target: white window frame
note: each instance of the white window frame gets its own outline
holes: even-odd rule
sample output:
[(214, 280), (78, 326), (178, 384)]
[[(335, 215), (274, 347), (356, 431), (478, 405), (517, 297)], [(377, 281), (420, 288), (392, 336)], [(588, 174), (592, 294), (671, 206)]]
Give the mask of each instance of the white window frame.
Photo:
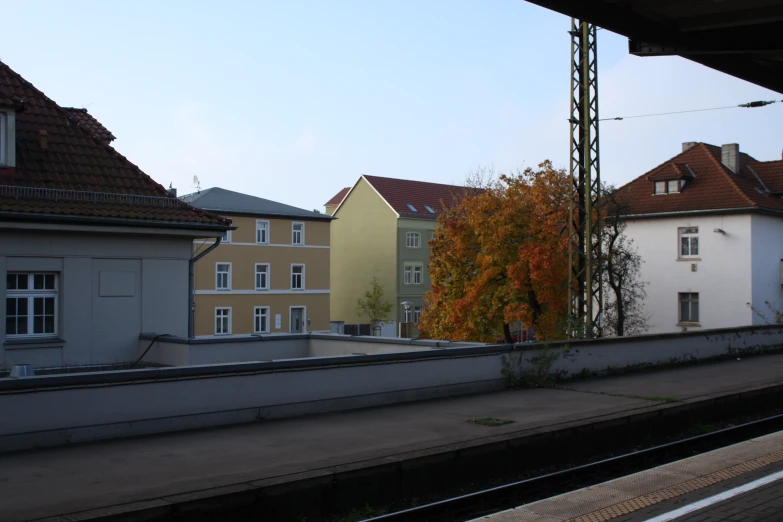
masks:
[[(403, 285), (414, 285), (418, 286), (423, 284), (423, 263), (417, 262), (404, 262), (403, 281)], [(417, 280), (417, 274), (418, 276), (418, 283)]]
[[(21, 334), (6, 334), (6, 339), (54, 338), (58, 337), (59, 325), (59, 274), (51, 272), (21, 272), (9, 271), (7, 275), (26, 275), (28, 280), (27, 289), (6, 289), (6, 299), (27, 298), (27, 333)], [(49, 298), (54, 298), (53, 328), (53, 332), (30, 333), (34, 331), (35, 317), (34, 312), (36, 299)], [(45, 276), (50, 275), (54, 276), (54, 288), (34, 290), (34, 276), (41, 275)], [(42, 317), (46, 318), (45, 309)], [(6, 310), (6, 320), (8, 315), (8, 310)]]
[(418, 324), (420, 322), (422, 311), (422, 307), (420, 306), (416, 306), (414, 307), (413, 316), (413, 322)]
[(421, 234), (417, 232), (407, 232), (406, 237), (406, 244), (407, 248), (421, 248)]
[[(270, 234), (271, 228), (270, 221), (266, 220), (256, 220), (256, 244), (261, 244), (266, 245), (270, 244)], [(261, 237), (261, 232), (263, 230), (265, 231), (264, 238)], [(266, 226), (261, 227), (262, 223)]]
[[(270, 306), (254, 306), (253, 323), (254, 333), (270, 333), (271, 329), (270, 319), (271, 320)], [(261, 329), (257, 328), (258, 324), (258, 318), (263, 315), (266, 319), (266, 329)], [(265, 314), (258, 313), (265, 310)]]
[[(700, 308), (700, 299), (699, 292), (679, 292), (677, 295), (677, 310), (678, 324), (689, 325), (699, 325), (701, 313)], [(682, 304), (686, 300), (688, 303), (688, 318), (686, 321), (683, 317), (682, 310)], [(693, 304), (696, 303), (696, 313), (697, 317), (693, 321)], [(682, 298), (687, 295), (686, 299)]]
[[(305, 286), (305, 275), (306, 269), (305, 264), (297, 263), (292, 263), (291, 265), (290, 276), (291, 290), (296, 291), (304, 291), (306, 287)], [(301, 267), (301, 272), (300, 277), (301, 287), (294, 287), (294, 267)]]
[[(292, 245), (297, 246), (305, 246), (305, 222), (292, 222)], [(302, 226), (299, 232), (299, 242), (296, 241), (297, 232), (296, 227), (298, 225)]]
[[(699, 237), (698, 226), (691, 226), (689, 227), (678, 227), (678, 234), (677, 244), (678, 254), (678, 258), (683, 259), (699, 259)], [(683, 242), (683, 238), (688, 238), (688, 253), (684, 255), (682, 250)], [(696, 238), (696, 252), (692, 253), (694, 249), (693, 246), (693, 239)], [(695, 228), (695, 232), (687, 232), (685, 231), (694, 230)]]
[[(668, 180), (666, 183), (666, 189), (667, 193), (671, 194), (680, 192), (680, 180)], [(673, 183), (676, 185), (675, 190), (671, 190), (672, 184)]]
[[(230, 291), (232, 288), (232, 262), (216, 262), (215, 267), (216, 267), (215, 276), (215, 290), (224, 291)], [(227, 286), (223, 287), (220, 286), (220, 276), (223, 274), (227, 274), (226, 278)], [(228, 265), (228, 272), (223, 272), (219, 271), (220, 265)]]
[[(232, 327), (232, 307), (215, 307), (215, 312), (214, 316), (215, 322), (214, 324), (215, 328), (215, 335), (231, 335)], [(227, 331), (219, 331), (218, 325), (219, 311), (225, 311), (229, 312), (222, 318), (226, 319), (227, 327)]]
[[(254, 278), (255, 290), (260, 291), (268, 291), (270, 288), (271, 271), (271, 267), (270, 263), (255, 263), (254, 274)], [(261, 265), (266, 267), (265, 273), (266, 275), (266, 286), (259, 286), (258, 282), (260, 271), (259, 273), (258, 269)]]
[(221, 242), (224, 243), (231, 243), (232, 237), (232, 232), (231, 230), (227, 230), (225, 235), (222, 238)]
[(7, 126), (8, 118), (5, 112), (0, 112), (0, 166), (7, 166), (7, 152), (8, 130)]

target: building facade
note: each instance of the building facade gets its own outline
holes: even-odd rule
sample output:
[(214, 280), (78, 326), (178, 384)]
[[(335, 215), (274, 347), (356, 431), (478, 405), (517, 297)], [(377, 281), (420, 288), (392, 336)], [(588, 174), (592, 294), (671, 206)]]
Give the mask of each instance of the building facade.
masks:
[[(196, 336), (266, 333), (329, 331), (330, 257), (330, 227), (331, 217), (263, 199), (218, 188), (212, 188), (181, 198), (197, 207), (231, 217), (235, 229), (226, 234), (216, 248), (205, 255), (195, 266), (195, 332)], [(203, 251), (213, 245), (213, 240), (194, 242), (194, 252)]]
[(437, 216), (444, 202), (451, 202), (457, 193), (466, 189), (455, 186), (365, 175), (360, 178), (341, 199), (333, 214), (336, 219), (332, 224), (331, 275), (332, 286), (331, 301), (331, 316), (333, 321), (343, 321), (347, 324), (368, 322), (367, 318), (358, 314), (356, 310), (357, 300), (363, 296), (375, 276), (383, 286), (386, 299), (394, 305), (383, 335), (395, 335), (397, 323), (406, 321), (405, 301), (410, 304), (407, 320), (417, 322), (425, 305), (424, 296), (430, 286), (428, 242), (433, 236), (437, 223)]
[(37, 369), (134, 363), (139, 357), (139, 335), (148, 332), (188, 335), (189, 267), (194, 239), (222, 236), (231, 226), (230, 221), (194, 208), (180, 201), (112, 148), (113, 135), (83, 109), (62, 108), (0, 61), (0, 259), (0, 353), (0, 371), (18, 364), (31, 364)]
[(741, 152), (735, 143), (718, 147), (701, 143), (684, 143), (682, 153), (619, 189), (618, 194), (627, 208), (628, 217), (626, 235), (632, 239), (642, 259), (641, 279), (648, 283), (645, 307), (649, 317), (650, 333), (673, 332), (702, 328), (719, 328), (776, 322), (775, 310), (783, 310), (783, 160), (761, 162)]

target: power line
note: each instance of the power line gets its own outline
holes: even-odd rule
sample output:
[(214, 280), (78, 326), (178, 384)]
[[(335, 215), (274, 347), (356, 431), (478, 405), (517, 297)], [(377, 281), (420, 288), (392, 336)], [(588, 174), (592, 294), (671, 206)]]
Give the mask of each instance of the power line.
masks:
[(599, 119), (598, 121), (620, 120), (636, 118), (653, 117), (658, 116), (689, 113), (708, 111), (721, 110), (737, 108), (753, 108), (765, 106), (779, 102), (783, 102), (783, 100), (772, 100), (770, 101), (757, 101), (736, 105), (720, 107), (697, 109), (648, 114), (634, 115), (630, 116), (606, 118)]

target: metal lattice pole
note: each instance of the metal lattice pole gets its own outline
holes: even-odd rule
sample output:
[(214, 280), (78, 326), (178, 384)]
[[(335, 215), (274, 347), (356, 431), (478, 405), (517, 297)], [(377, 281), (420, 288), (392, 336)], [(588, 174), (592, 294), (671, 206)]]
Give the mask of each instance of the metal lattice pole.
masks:
[(571, 37), (571, 62), (570, 173), (574, 189), (570, 213), (570, 224), (569, 261), (572, 268), (569, 280), (569, 301), (574, 322), (571, 334), (575, 336), (577, 328), (583, 329), (586, 337), (600, 336), (603, 300), (601, 278), (601, 228), (598, 111), (597, 50), (597, 26), (572, 18)]

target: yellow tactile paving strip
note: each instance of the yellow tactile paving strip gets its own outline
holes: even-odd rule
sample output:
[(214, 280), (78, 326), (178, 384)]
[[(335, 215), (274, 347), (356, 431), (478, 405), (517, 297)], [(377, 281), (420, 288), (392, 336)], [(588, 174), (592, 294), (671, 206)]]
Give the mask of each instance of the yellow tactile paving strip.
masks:
[[(737, 477), (783, 460), (783, 441), (783, 431), (666, 465), (651, 470), (580, 490), (484, 517), (480, 520), (503, 522), (605, 522), (673, 498)], [(631, 491), (640, 486), (645, 489), (644, 483), (661, 477), (661, 473), (668, 473), (669, 479), (676, 480), (679, 474), (684, 480), (666, 487), (628, 498), (628, 478), (637, 483)], [(583, 501), (590, 498), (589, 504), (599, 508), (602, 499), (605, 507), (586, 513)], [(707, 472), (700, 476), (695, 476), (699, 468)], [(618, 502), (617, 494), (626, 496)]]
[(719, 471), (641, 496), (569, 520), (569, 522), (604, 522), (616, 517), (628, 514), (678, 496), (727, 480), (783, 460), (783, 451), (779, 451)]

